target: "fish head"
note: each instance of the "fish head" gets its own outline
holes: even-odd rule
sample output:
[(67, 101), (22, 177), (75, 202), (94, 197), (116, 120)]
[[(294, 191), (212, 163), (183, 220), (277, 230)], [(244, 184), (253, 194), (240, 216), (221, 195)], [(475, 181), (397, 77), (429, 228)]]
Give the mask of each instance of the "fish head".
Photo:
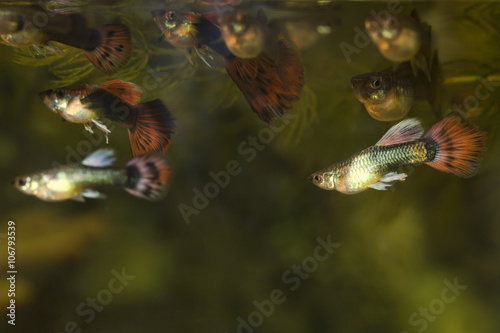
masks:
[(38, 192), (41, 186), (41, 179), (39, 176), (35, 175), (26, 175), (22, 176), (19, 176), (12, 180), (11, 181), (11, 185), (12, 185), (20, 191), (28, 195), (36, 195)]
[(336, 177), (335, 173), (322, 171), (319, 171), (314, 173), (307, 178), (311, 183), (323, 189), (328, 190), (332, 190), (336, 189), (335, 184), (335, 177)]
[(378, 17), (376, 18), (372, 16), (368, 17), (365, 21), (365, 27), (370, 37), (374, 43), (378, 44), (379, 47), (383, 46), (384, 41), (388, 42), (396, 38), (399, 34), (401, 30), (401, 23), (398, 17), (390, 14), (384, 17)]
[(155, 22), (167, 41), (174, 46), (186, 48), (196, 46), (200, 43), (199, 38), (199, 34), (196, 27), (196, 23), (200, 23), (201, 15), (195, 13), (179, 11), (180, 10), (153, 10), (151, 13)]
[(242, 58), (254, 58), (260, 55), (263, 51), (265, 44), (265, 28), (261, 22), (239, 11), (231, 13), (227, 13), (221, 18), (219, 22), (222, 35), (228, 49), (236, 56)]
[(391, 83), (389, 79), (380, 73), (369, 73), (355, 76), (356, 77), (351, 78), (351, 86), (357, 99), (362, 103), (373, 103), (377, 104), (385, 101), (391, 89)]
[(52, 89), (40, 92), (39, 95), (42, 100), (47, 107), (56, 113), (60, 113), (67, 109), (67, 108), (74, 96), (70, 91), (62, 88), (58, 88), (56, 89)]

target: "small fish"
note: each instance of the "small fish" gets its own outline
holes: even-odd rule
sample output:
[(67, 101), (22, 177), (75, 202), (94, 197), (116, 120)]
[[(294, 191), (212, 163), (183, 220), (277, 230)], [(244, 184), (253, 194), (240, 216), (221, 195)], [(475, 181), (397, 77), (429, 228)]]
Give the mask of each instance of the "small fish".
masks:
[(217, 19), (216, 15), (210, 14), (203, 15), (198, 13), (173, 10), (156, 10), (151, 13), (156, 23), (168, 42), (175, 46), (194, 50), (201, 56), (199, 50), (202, 45), (209, 47), (223, 57), (226, 72), (236, 84), (255, 113), (265, 122), (272, 123), (276, 116), (281, 116), (291, 107), (292, 103), (300, 99), (305, 82), (304, 68), (301, 61), (300, 53), (292, 42), (283, 38), (276, 41), (276, 48), (279, 61), (270, 58), (264, 52), (255, 58), (245, 59), (235, 56), (227, 47), (222, 37), (221, 31), (216, 24)]
[(85, 198), (95, 198), (104, 199), (105, 195), (94, 188), (105, 187), (122, 187), (131, 194), (137, 197), (154, 201), (160, 200), (166, 195), (167, 185), (170, 181), (172, 173), (171, 164), (161, 154), (153, 153), (134, 158), (127, 163), (125, 167), (112, 167), (115, 157), (114, 151), (110, 149), (100, 149), (90, 154), (79, 164), (66, 165), (56, 168), (17, 177), (10, 183), (25, 194), (36, 196), (43, 201), (61, 201), (69, 199), (83, 202)]
[(436, 93), (440, 78), (439, 64), (437, 62), (437, 56), (435, 56), (431, 71), (431, 81), (429, 82), (425, 73), (421, 71), (415, 76), (410, 62), (404, 62), (400, 64), (394, 69), (392, 66), (380, 72), (375, 72), (358, 75), (351, 78), (351, 86), (357, 99), (364, 105), (368, 113), (375, 119), (381, 121), (391, 121), (403, 119), (411, 108), (415, 99), (427, 99), (433, 108), (438, 108), (436, 98)]
[(424, 23), (420, 22), (417, 12), (414, 10), (411, 16), (401, 16), (389, 15), (383, 18), (379, 17), (376, 18), (371, 16), (365, 20), (365, 27), (371, 39), (384, 57), (394, 62), (402, 62), (411, 60), (419, 51), (423, 45), (429, 42), (430, 38), (430, 27)]
[(403, 182), (408, 175), (397, 172), (399, 168), (419, 165), (424, 163), (438, 170), (456, 175), (460, 177), (472, 177), (478, 168), (480, 156), (485, 149), (486, 134), (467, 121), (457, 112), (451, 112), (434, 125), (422, 138), (424, 131), (419, 120), (413, 118), (402, 121), (390, 129), (379, 141), (376, 145), (368, 148), (342, 162), (338, 163), (312, 174), (307, 179), (320, 188), (328, 190), (335, 190), (347, 194), (356, 194), (369, 188), (384, 190), (390, 186), (389, 182), (398, 180)]
[(23, 47), (32, 46), (43, 53), (41, 47), (45, 47), (54, 52), (59, 51), (48, 43), (52, 41), (81, 49), (94, 66), (106, 74), (113, 74), (126, 65), (132, 55), (132, 45), (129, 27), (121, 24), (102, 25), (94, 28), (89, 28), (85, 17), (77, 13), (71, 13), (63, 14), (47, 11), (36, 5), (18, 6), (1, 5), (0, 10), (0, 38), (9, 45), (17, 47)]
[(131, 148), (133, 157), (152, 152), (164, 153), (170, 144), (171, 135), (175, 133), (174, 119), (165, 105), (159, 100), (138, 104), (143, 93), (135, 84), (118, 80), (114, 80), (100, 85), (92, 84), (86, 84), (79, 86), (71, 86), (43, 91), (39, 95), (47, 107), (59, 114), (66, 120), (73, 123), (83, 123), (86, 130), (93, 133), (91, 124), (94, 124), (108, 136), (111, 132), (99, 119), (106, 118), (128, 129)]

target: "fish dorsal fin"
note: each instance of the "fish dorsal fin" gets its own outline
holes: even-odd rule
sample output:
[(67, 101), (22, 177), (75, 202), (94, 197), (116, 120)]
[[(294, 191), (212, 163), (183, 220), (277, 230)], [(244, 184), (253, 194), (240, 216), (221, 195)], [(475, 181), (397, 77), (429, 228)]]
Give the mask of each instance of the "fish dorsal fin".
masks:
[(104, 167), (109, 166), (114, 162), (115, 158), (115, 154), (113, 150), (105, 148), (106, 149), (100, 149), (92, 153), (85, 158), (81, 163), (83, 165), (91, 167)]
[(406, 119), (393, 126), (375, 145), (384, 146), (407, 142), (417, 140), (421, 138), (424, 133), (424, 131), (419, 120), (415, 118)]
[(136, 85), (132, 83), (119, 80), (114, 80), (101, 84), (101, 87), (105, 89), (123, 101), (131, 105), (135, 105), (139, 103), (141, 99), (143, 93), (141, 89)]

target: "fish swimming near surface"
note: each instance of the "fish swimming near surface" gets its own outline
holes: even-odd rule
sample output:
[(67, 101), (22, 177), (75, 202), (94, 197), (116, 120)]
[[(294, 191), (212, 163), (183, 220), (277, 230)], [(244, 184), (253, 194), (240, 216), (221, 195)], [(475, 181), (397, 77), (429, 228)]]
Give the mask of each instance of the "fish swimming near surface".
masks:
[(419, 165), (424, 163), (438, 170), (456, 175), (460, 177), (471, 177), (478, 169), (480, 156), (485, 149), (486, 134), (464, 119), (457, 111), (448, 114), (438, 122), (424, 135), (424, 131), (419, 121), (415, 118), (404, 120), (394, 126), (381, 138), (377, 144), (362, 151), (341, 162), (309, 175), (308, 180), (320, 188), (328, 190), (335, 190), (347, 194), (356, 194), (369, 188), (384, 190), (391, 185), (390, 182), (398, 180), (403, 181), (408, 175), (397, 172), (399, 168)]
[(85, 198), (95, 198), (104, 199), (105, 195), (96, 189), (106, 187), (122, 187), (131, 194), (137, 197), (154, 201), (160, 200), (165, 196), (172, 174), (171, 163), (160, 154), (154, 153), (143, 155), (130, 160), (125, 167), (112, 167), (115, 157), (114, 151), (110, 149), (100, 149), (90, 154), (79, 164), (66, 165), (51, 169), (17, 177), (11, 182), (17, 189), (26, 194), (35, 196), (44, 201), (61, 201), (71, 199), (83, 202)]
[(439, 89), (439, 85), (441, 81), (441, 77), (437, 55), (435, 55), (430, 72), (431, 76), (430, 82), (424, 72), (419, 71), (415, 77), (411, 63), (409, 61), (401, 63), (394, 69), (392, 66), (380, 72), (375, 72), (358, 75), (351, 78), (351, 86), (357, 99), (364, 105), (368, 113), (375, 119), (381, 121), (390, 121), (399, 120), (405, 117), (413, 105), (415, 99), (428, 100), (434, 110), (440, 109)]
[(86, 129), (92, 133), (92, 124), (96, 125), (107, 137), (112, 132), (100, 121), (104, 118), (128, 129), (130, 143), (133, 157), (152, 152), (164, 153), (168, 149), (175, 126), (174, 118), (161, 100), (155, 100), (139, 104), (142, 92), (135, 84), (118, 80), (113, 80), (100, 85), (94, 84), (86, 84), (78, 86), (70, 86), (43, 91), (39, 95), (47, 107), (59, 114), (66, 120), (73, 123), (82, 123)]
[(128, 27), (122, 24), (111, 24), (98, 26), (94, 28), (90, 28), (85, 17), (78, 13), (70, 13), (50, 12), (37, 5), (0, 5), (0, 38), (6, 43), (15, 47), (25, 47), (32, 46), (43, 54), (43, 47), (54, 52), (58, 52), (57, 48), (48, 42), (56, 42), (80, 49), (95, 67), (106, 74), (111, 74), (115, 73), (127, 64), (132, 54), (132, 47), (130, 31)]
[(283, 38), (276, 39), (276, 57), (269, 57), (266, 52), (262, 52), (254, 58), (242, 58), (235, 55), (229, 50), (222, 36), (221, 30), (217, 25), (217, 17), (214, 13), (204, 14), (174, 10), (156, 10), (151, 13), (157, 25), (168, 42), (174, 46), (189, 49), (194, 49), (200, 54), (199, 50), (202, 45), (207, 46), (223, 57), (224, 65), (227, 73), (236, 84), (255, 113), (265, 122), (272, 123), (276, 116), (280, 116), (292, 107), (292, 103), (300, 99), (305, 82), (304, 69), (299, 52), (293, 42)]
[(385, 17), (376, 17), (370, 16), (365, 21), (365, 27), (371, 39), (384, 57), (394, 62), (401, 62), (408, 61), (415, 57), (420, 50), (422, 46), (430, 42), (430, 27), (426, 24), (420, 21), (419, 17), (415, 9), (410, 16), (405, 16), (389, 15)]

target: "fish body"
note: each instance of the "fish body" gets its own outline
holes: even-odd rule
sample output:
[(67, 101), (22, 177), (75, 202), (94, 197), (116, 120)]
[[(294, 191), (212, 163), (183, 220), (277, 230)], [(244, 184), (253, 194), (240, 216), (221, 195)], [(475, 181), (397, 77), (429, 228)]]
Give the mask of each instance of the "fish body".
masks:
[(94, 28), (90, 28), (85, 17), (78, 13), (61, 14), (48, 11), (36, 5), (22, 6), (16, 6), (2, 5), (0, 9), (0, 38), (6, 43), (15, 47), (22, 47), (33, 46), (39, 50), (42, 46), (54, 51), (58, 50), (48, 43), (55, 42), (81, 49), (94, 66), (106, 74), (112, 74), (116, 72), (126, 64), (132, 55), (132, 48), (130, 32), (127, 26), (120, 24), (102, 25)]
[(106, 187), (122, 187), (135, 196), (150, 200), (160, 200), (165, 194), (167, 185), (171, 177), (171, 167), (168, 161), (160, 154), (149, 154), (134, 158), (124, 167), (110, 167), (116, 157), (111, 149), (101, 149), (89, 155), (79, 164), (67, 165), (22, 176), (17, 177), (11, 182), (17, 189), (26, 194), (35, 196), (44, 201), (61, 201), (71, 199), (84, 202), (84, 198), (105, 198), (104, 194), (95, 189)]
[(139, 104), (142, 92), (135, 84), (118, 80), (114, 80), (100, 85), (85, 84), (80, 86), (63, 87), (44, 91), (39, 94), (46, 106), (69, 122), (84, 124), (85, 128), (92, 133), (92, 123), (103, 131), (107, 137), (111, 132), (100, 120), (107, 119), (127, 128), (133, 155), (137, 156), (151, 152), (159, 152), (164, 153), (170, 144), (171, 136), (175, 131), (174, 119), (167, 108), (160, 100), (156, 100)]
[(429, 27), (425, 24), (421, 23), (415, 10), (411, 16), (403, 16), (389, 15), (385, 17), (368, 17), (365, 21), (365, 27), (371, 39), (384, 57), (394, 62), (402, 62), (411, 60), (419, 51), (423, 45), (429, 41), (428, 37), (430, 33)]
[(308, 180), (319, 187), (328, 190), (335, 190), (347, 194), (355, 194), (370, 188), (384, 190), (395, 180), (403, 181), (408, 175), (396, 172), (401, 168), (423, 164), (427, 164), (441, 171), (451, 173), (461, 177), (470, 177), (475, 173), (479, 165), (479, 157), (485, 149), (485, 134), (463, 118), (458, 112), (452, 112), (437, 123), (422, 137), (424, 131), (417, 119), (410, 119), (404, 120), (391, 128), (376, 145), (362, 151), (341, 162), (332, 165), (309, 176)]
[[(194, 49), (202, 59), (208, 64), (199, 50), (200, 46), (207, 46), (219, 54), (223, 58), (226, 71), (239, 88), (253, 111), (265, 122), (272, 123), (276, 116), (281, 116), (291, 107), (293, 102), (300, 99), (305, 82), (304, 68), (301, 61), (300, 54), (292, 42), (285, 39), (276, 40), (277, 61), (262, 53), (256, 58), (243, 59), (234, 55), (228, 48), (216, 23), (217, 19), (215, 15), (202, 14), (191, 12), (185, 12), (174, 10), (156, 10), (151, 12), (156, 23), (168, 42), (175, 46), (182, 47), (186, 49)], [(182, 37), (182, 32), (187, 35)]]

